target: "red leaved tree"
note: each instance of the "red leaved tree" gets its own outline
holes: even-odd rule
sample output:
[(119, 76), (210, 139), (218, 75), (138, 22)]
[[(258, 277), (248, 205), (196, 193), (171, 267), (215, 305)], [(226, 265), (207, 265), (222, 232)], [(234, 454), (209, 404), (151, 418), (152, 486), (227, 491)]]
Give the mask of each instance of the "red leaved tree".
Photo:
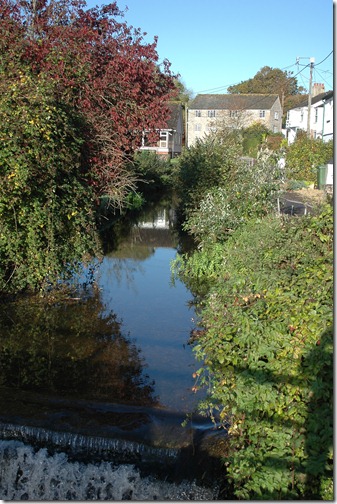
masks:
[(53, 82), (55, 99), (78, 113), (81, 118), (82, 136), (85, 140), (83, 151), (83, 169), (97, 196), (106, 195), (116, 204), (122, 204), (127, 192), (134, 187), (134, 176), (126, 166), (135, 149), (141, 145), (141, 137), (144, 130), (154, 132), (164, 126), (168, 117), (168, 110), (165, 104), (174, 94), (176, 89), (168, 60), (159, 65), (156, 49), (157, 39), (150, 44), (144, 42), (144, 33), (118, 20), (123, 15), (115, 2), (105, 6), (85, 10), (85, 3), (80, 0), (0, 0), (0, 15), (1, 55), (5, 57), (12, 76), (15, 80), (15, 65), (21, 72), (23, 67), (32, 74), (42, 76)]

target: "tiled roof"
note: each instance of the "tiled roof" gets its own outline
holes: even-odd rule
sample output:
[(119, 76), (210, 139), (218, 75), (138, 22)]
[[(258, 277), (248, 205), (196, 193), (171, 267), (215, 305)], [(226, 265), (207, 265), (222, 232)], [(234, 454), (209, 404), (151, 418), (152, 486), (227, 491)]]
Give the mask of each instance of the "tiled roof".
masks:
[(277, 94), (268, 95), (264, 94), (198, 94), (188, 108), (195, 110), (238, 110), (271, 109), (278, 97)]

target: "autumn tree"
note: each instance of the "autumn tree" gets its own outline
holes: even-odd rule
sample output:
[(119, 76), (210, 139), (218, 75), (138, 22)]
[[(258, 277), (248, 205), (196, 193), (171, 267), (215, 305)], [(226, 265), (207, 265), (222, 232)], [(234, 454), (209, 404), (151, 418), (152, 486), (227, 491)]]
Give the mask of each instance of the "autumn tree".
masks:
[(0, 290), (32, 288), (36, 289), (55, 280), (64, 265), (80, 259), (85, 251), (94, 248), (85, 243), (84, 236), (92, 236), (91, 246), (95, 242), (93, 230), (94, 206), (104, 194), (114, 206), (122, 205), (129, 191), (135, 188), (135, 176), (127, 163), (140, 143), (143, 130), (153, 132), (164, 125), (168, 115), (165, 105), (175, 89), (168, 61), (159, 64), (155, 40), (149, 44), (144, 42), (143, 33), (119, 20), (122, 15), (115, 2), (100, 8), (85, 10), (85, 3), (77, 0), (40, 0), (22, 1), (0, 0), (0, 112), (2, 127), (2, 143), (0, 151)]

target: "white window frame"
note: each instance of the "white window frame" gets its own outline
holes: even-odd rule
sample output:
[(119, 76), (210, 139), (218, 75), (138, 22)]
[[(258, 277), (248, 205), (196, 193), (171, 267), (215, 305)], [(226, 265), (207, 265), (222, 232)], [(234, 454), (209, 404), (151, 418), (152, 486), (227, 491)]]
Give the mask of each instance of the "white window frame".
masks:
[(260, 118), (265, 118), (266, 116), (266, 111), (264, 110), (260, 110), (259, 115)]
[(274, 115), (274, 119), (277, 120), (279, 119), (279, 112), (277, 111), (275, 111)]
[(159, 147), (162, 148), (167, 148), (168, 146), (168, 133), (165, 131), (160, 131)]
[(214, 118), (216, 115), (216, 111), (214, 110), (208, 110), (208, 117), (210, 118)]
[(201, 111), (200, 110), (196, 110), (195, 113), (195, 117), (201, 117)]

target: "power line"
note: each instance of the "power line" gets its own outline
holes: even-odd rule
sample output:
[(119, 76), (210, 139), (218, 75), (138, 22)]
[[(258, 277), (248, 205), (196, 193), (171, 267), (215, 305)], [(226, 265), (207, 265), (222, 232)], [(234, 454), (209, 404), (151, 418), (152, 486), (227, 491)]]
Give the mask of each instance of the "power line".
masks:
[(314, 67), (318, 66), (326, 60), (333, 52), (333, 49), (322, 61), (314, 65), (316, 66)]
[[(212, 88), (203, 90), (202, 91), (198, 91), (194, 94), (205, 94), (203, 93), (211, 94), (215, 94), (220, 91), (222, 90), (226, 90), (230, 87), (240, 84), (242, 81), (231, 84), (230, 84)], [(310, 63), (303, 65), (300, 64), (299, 61), (300, 58), (297, 58), (297, 61), (294, 63), (281, 69), (282, 71), (286, 70), (295, 66), (300, 67), (298, 66), (303, 66), (304, 67), (295, 74), (296, 75), (291, 75), (291, 78), (294, 78), (301, 74), (306, 68), (310, 67)], [(325, 58), (318, 63), (314, 65), (315, 68), (321, 64), (328, 58), (333, 54), (333, 49)], [(251, 79), (246, 79), (249, 80)]]

